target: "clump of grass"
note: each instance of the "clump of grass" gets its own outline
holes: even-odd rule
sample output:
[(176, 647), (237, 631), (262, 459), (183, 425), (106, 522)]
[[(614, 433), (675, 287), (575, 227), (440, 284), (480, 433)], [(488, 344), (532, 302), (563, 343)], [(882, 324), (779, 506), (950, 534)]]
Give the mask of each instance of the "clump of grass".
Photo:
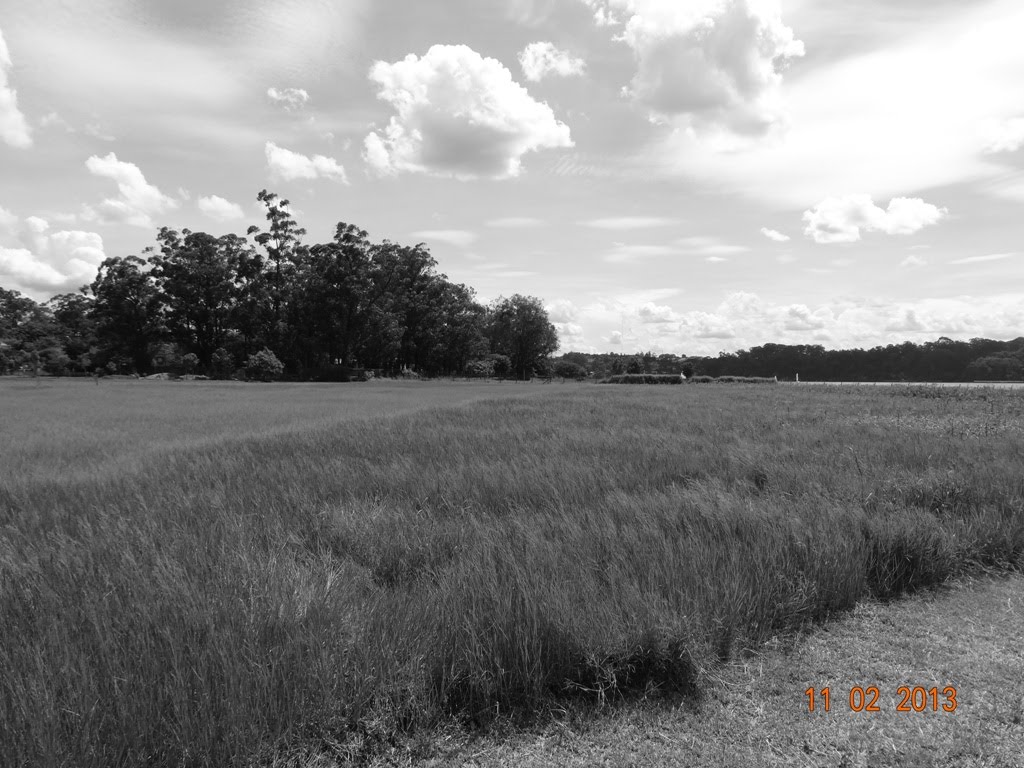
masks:
[[(942, 581), (972, 565), (1020, 567), (1024, 555), (1020, 442), (1008, 431), (985, 438), (939, 439), (926, 427), (945, 406), (941, 400), (814, 388), (687, 388), (670, 394), (657, 387), (626, 393), (612, 387), (488, 401), (388, 418), (321, 421), (294, 429), (187, 439), (148, 454), (147, 461), (110, 459), (85, 473), (4, 478), (0, 503), (0, 750), (14, 765), (244, 765), (267, 755), (321, 749), (345, 759), (387, 749), (400, 734), (424, 732), (452, 717), (479, 724), (509, 713), (523, 717), (569, 696), (595, 701), (699, 689), (709, 668), (741, 650), (849, 608), (866, 595), (892, 597)], [(1018, 419), (1020, 400), (1009, 394), (961, 415), (971, 419)], [(180, 428), (167, 410), (154, 423), (156, 432)]]
[(717, 377), (713, 377), (705, 375), (696, 375), (687, 379), (687, 383), (694, 384), (727, 384), (731, 383), (754, 384), (774, 384), (778, 382), (776, 377), (746, 377), (729, 375)]
[(682, 383), (681, 376), (674, 374), (618, 374), (604, 379), (599, 383), (612, 384), (678, 384)]

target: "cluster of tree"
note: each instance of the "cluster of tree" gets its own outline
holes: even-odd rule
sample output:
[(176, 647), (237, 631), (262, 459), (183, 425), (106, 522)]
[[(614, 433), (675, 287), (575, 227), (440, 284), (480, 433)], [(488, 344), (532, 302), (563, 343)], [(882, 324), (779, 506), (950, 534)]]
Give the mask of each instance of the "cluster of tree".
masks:
[(697, 358), (692, 364), (698, 373), (712, 376), (735, 375), (777, 377), (784, 379), (835, 381), (919, 381), (946, 382), (1024, 380), (1024, 336), (1007, 342), (978, 338), (963, 342), (942, 337), (935, 341), (918, 344), (907, 342), (868, 349), (828, 350), (818, 345), (789, 345), (769, 344), (732, 353), (722, 353), (717, 358)]
[(956, 341), (943, 337), (936, 341), (917, 344), (910, 342), (867, 349), (827, 350), (819, 345), (794, 345), (770, 344), (711, 357), (645, 353), (633, 355), (614, 353), (566, 353), (553, 361), (556, 374), (570, 376), (565, 370), (600, 378), (630, 374), (704, 376), (716, 377), (731, 376), (761, 377), (794, 380), (797, 376), (806, 381), (930, 381), (939, 382), (1024, 380), (1024, 336), (1008, 342), (977, 338), (967, 341)]
[(586, 375), (602, 378), (614, 375), (633, 374), (671, 374), (677, 376), (685, 371), (688, 376), (693, 374), (692, 358), (673, 354), (663, 354), (655, 355), (651, 352), (633, 355), (616, 353), (590, 353), (570, 352), (558, 357), (555, 363), (556, 373), (563, 364), (576, 365)]
[(56, 373), (105, 371), (140, 374), (169, 369), (226, 377), (266, 349), (294, 377), (312, 377), (333, 367), (378, 369), (387, 372), (413, 370), (428, 375), (475, 373), (529, 378), (558, 347), (557, 333), (539, 299), (518, 295), (481, 305), (470, 287), (447, 280), (423, 243), (410, 247), (390, 242), (372, 243), (363, 229), (339, 222), (331, 242), (309, 245), (301, 242), (305, 233), (291, 216), (288, 202), (264, 190), (257, 196), (267, 209), (267, 228), (250, 227), (246, 237), (160, 228), (157, 246), (143, 251), (147, 256), (110, 257), (103, 262), (94, 281), (78, 294), (60, 295), (41, 305), (16, 292), (0, 289), (0, 372), (33, 369)]

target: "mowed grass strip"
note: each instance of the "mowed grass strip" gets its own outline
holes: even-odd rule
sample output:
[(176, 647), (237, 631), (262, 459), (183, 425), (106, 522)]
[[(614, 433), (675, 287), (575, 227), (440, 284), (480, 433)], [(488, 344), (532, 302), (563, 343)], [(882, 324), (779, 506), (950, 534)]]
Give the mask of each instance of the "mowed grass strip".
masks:
[[(600, 702), (636, 691), (693, 692), (717, 663), (768, 638), (851, 607), (865, 594), (884, 598), (943, 581), (971, 564), (1019, 568), (1024, 550), (1024, 490), (1020, 394), (984, 391), (920, 398), (913, 391), (735, 387), (549, 387), (536, 397), (497, 399), (385, 418), (351, 420), (212, 440), (207, 433), (152, 454), (149, 461), (107, 461), (89, 472), (5, 479), (0, 502), (0, 748), (14, 765), (243, 765), (316, 751), (356, 759), (380, 752), (397, 733), (427, 732), (450, 716), (480, 724), (497, 715), (534, 712), (569, 696)], [(293, 388), (286, 409), (304, 394)]]

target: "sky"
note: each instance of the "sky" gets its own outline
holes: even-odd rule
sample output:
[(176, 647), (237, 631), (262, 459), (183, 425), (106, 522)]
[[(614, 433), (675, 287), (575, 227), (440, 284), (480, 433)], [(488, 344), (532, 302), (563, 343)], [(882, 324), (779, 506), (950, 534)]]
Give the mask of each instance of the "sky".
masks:
[(266, 188), (289, 200), (309, 243), (329, 241), (339, 221), (365, 228), (374, 242), (425, 243), (448, 278), (472, 286), (482, 302), (518, 293), (542, 298), (559, 332), (562, 351), (713, 355), (771, 342), (849, 348), (951, 337), (1010, 339), (1024, 335), (1024, 8), (1018, 0), (829, 0), (350, 0), (90, 0), (0, 0), (0, 285), (41, 301), (90, 283), (104, 257), (142, 255), (161, 226), (223, 234), (264, 222), (257, 192)]

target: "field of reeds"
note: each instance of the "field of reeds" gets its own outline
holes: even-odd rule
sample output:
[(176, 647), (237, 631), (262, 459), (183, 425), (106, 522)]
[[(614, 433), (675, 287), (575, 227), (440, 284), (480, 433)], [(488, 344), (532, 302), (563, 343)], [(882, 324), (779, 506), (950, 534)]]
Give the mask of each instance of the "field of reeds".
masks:
[(252, 385), (230, 383), (46, 382), (40, 386), (0, 381), (0, 753), (11, 766), (209, 766), (295, 764), (314, 753), (358, 760), (386, 749), (399, 734), (429, 734), (453, 718), (475, 727), (505, 715), (525, 718), (564, 702), (695, 693), (715, 664), (746, 648), (845, 610), (866, 596), (893, 597), (943, 581), (968, 568), (1020, 568), (1024, 559), (1024, 392), (979, 389), (762, 387), (624, 387), (460, 384)]

